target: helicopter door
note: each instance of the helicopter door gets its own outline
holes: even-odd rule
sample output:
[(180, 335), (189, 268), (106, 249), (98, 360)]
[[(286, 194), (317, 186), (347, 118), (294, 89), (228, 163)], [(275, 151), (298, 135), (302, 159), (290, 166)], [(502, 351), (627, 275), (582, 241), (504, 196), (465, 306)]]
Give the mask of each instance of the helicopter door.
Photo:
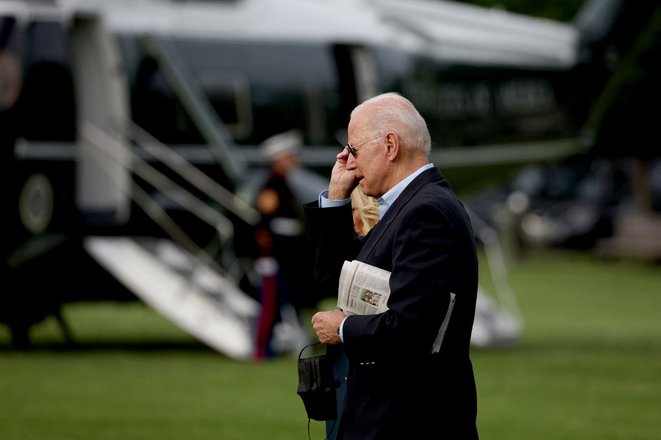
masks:
[(83, 216), (92, 224), (108, 225), (125, 223), (128, 219), (130, 212), (129, 192), (130, 188), (130, 175), (126, 125), (129, 118), (129, 102), (125, 75), (120, 62), (119, 53), (110, 34), (105, 28), (103, 21), (97, 16), (85, 16), (74, 19), (71, 36), (72, 58), (78, 108), (78, 131), (83, 133), (90, 125), (110, 135), (116, 142), (112, 142), (116, 147), (110, 158), (107, 153), (97, 149), (83, 138), (79, 138), (77, 178), (77, 202)]

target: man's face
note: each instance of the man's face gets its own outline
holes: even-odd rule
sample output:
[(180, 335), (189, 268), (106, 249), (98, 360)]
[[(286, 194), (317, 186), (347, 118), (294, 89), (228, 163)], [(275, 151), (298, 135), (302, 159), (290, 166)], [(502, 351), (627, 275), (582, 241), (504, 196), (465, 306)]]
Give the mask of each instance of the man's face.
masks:
[(377, 198), (384, 194), (389, 189), (385, 187), (389, 168), (389, 163), (386, 156), (387, 151), (384, 147), (385, 136), (379, 136), (369, 127), (360, 123), (360, 118), (357, 118), (349, 124), (348, 135), (350, 144), (356, 147), (356, 155), (349, 154), (347, 161), (347, 168), (353, 170), (363, 192), (367, 195)]
[(383, 140), (379, 138), (362, 145), (356, 157), (350, 153), (347, 162), (347, 166), (353, 170), (363, 192), (367, 195), (377, 198), (384, 194), (388, 190), (385, 187), (385, 181), (387, 176), (388, 164), (385, 155), (385, 149), (383, 145)]

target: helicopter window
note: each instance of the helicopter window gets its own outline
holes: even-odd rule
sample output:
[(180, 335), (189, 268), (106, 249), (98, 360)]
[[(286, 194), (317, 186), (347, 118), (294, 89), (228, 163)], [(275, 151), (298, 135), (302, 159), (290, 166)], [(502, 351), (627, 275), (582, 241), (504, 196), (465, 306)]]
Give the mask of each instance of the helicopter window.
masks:
[(200, 84), (208, 97), (214, 109), (222, 121), (236, 138), (242, 139), (250, 135), (253, 129), (251, 98), (249, 83), (247, 78), (240, 74), (223, 73), (204, 69), (197, 73)]
[[(334, 80), (332, 60), (323, 45), (311, 43), (246, 42), (228, 41), (202, 43), (190, 40), (177, 42), (180, 52), (202, 85), (214, 107), (225, 121), (230, 123), (229, 129), (238, 141), (248, 143), (258, 143), (270, 135), (291, 128), (303, 129), (308, 140), (323, 140), (327, 125), (324, 116), (328, 112), (318, 106), (330, 101), (326, 99)], [(228, 101), (228, 95), (234, 98), (233, 104)]]
[[(155, 59), (146, 56), (139, 64), (132, 90), (132, 112), (136, 123), (163, 142), (191, 144), (203, 142), (202, 136)], [(251, 97), (248, 79), (239, 73), (235, 74), (209, 69), (199, 69), (194, 71), (195, 77), (224, 127), (236, 138), (247, 137), (252, 131)]]
[[(328, 115), (332, 115), (338, 103), (334, 98), (337, 80), (332, 57), (324, 45), (311, 43), (240, 42), (225, 40), (173, 39), (169, 41), (207, 97), (225, 127), (238, 143), (256, 144), (273, 134), (292, 128), (302, 129), (308, 139), (321, 143), (333, 138), (328, 132), (333, 122)], [(197, 144), (203, 142), (202, 137), (156, 61), (144, 55), (136, 56), (134, 48), (124, 40), (123, 47), (125, 59), (138, 60), (131, 92), (133, 116), (136, 122), (163, 142), (183, 144)]]

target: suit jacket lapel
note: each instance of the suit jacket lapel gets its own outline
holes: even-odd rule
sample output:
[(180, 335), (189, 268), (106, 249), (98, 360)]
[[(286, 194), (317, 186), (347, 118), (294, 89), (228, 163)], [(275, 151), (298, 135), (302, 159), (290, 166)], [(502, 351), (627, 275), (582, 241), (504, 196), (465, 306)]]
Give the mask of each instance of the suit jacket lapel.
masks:
[(399, 213), (422, 187), (429, 183), (436, 182), (440, 182), (443, 178), (438, 169), (434, 167), (423, 172), (412, 181), (389, 208), (384, 217), (379, 221), (365, 238), (365, 242), (357, 257), (359, 261), (366, 261), (376, 245), (381, 239)]

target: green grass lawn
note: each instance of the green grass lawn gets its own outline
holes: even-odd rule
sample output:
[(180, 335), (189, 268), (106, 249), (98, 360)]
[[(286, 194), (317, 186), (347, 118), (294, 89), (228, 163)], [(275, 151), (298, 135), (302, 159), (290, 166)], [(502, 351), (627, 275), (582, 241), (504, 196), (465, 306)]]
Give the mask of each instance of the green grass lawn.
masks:
[[(9, 346), (7, 329), (0, 327), (0, 440), (175, 439), (307, 439), (307, 418), (297, 393), (296, 359), (285, 357), (259, 364), (231, 360), (203, 346), (141, 304), (110, 304), (71, 304), (63, 310), (78, 339), (78, 346), (66, 347), (52, 319), (34, 328), (35, 349), (17, 352)], [(641, 263), (597, 260), (585, 255), (552, 252), (534, 254), (510, 268), (510, 279), (525, 321), (524, 336), (517, 346), (505, 349), (474, 350), (473, 359), (478, 383), (480, 436), (483, 440), (660, 439), (661, 435), (661, 267)], [(311, 438), (323, 439), (322, 423), (312, 421)]]

